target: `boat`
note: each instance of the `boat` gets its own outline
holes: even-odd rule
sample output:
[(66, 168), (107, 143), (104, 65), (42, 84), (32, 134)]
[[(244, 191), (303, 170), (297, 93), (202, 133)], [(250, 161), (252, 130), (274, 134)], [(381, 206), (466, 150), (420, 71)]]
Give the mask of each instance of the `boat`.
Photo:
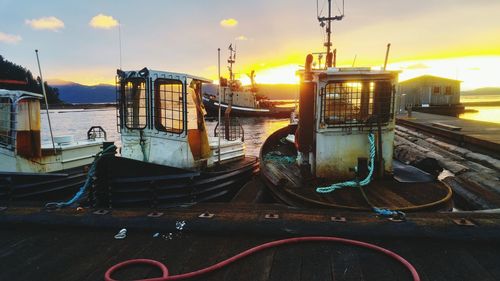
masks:
[(243, 87), (241, 81), (237, 80), (233, 72), (233, 64), (235, 63), (236, 51), (231, 45), (229, 46), (230, 56), (228, 60), (229, 79), (220, 77), (219, 85), (220, 89), (217, 95), (205, 93), (203, 95), (203, 102), (209, 116), (214, 117), (218, 116), (219, 108), (219, 95), (221, 95), (220, 100), (220, 108), (223, 115), (229, 107), (232, 116), (253, 117), (271, 117), (284, 118), (289, 117), (292, 112), (295, 111), (295, 106), (281, 106), (274, 101), (268, 99), (264, 96), (258, 95), (258, 88), (255, 82), (255, 71), (252, 70), (249, 75), (251, 82), (251, 86)]
[(205, 113), (201, 98), (201, 83), (210, 83), (210, 80), (187, 74), (145, 69), (137, 71), (118, 71), (117, 116), (121, 139), (121, 147), (120, 156), (108, 156), (102, 158), (97, 166), (95, 187), (92, 192), (91, 201), (97, 206), (128, 207), (159, 207), (182, 206), (227, 199), (234, 195), (244, 183), (251, 178), (258, 168), (259, 163), (256, 157), (245, 156), (244, 132), (237, 120), (228, 116), (217, 124), (213, 137), (208, 135), (204, 119)]
[[(273, 133), (263, 144), (260, 154), (262, 179), (277, 201), (296, 207), (330, 208), (357, 211), (371, 211), (395, 215), (413, 211), (448, 211), (452, 209), (452, 189), (432, 176), (416, 168), (397, 161), (393, 159), (395, 124), (396, 92), (399, 72), (386, 70), (386, 66), (379, 70), (365, 67), (352, 67), (340, 68), (335, 66), (335, 52), (331, 52), (330, 25), (332, 20), (341, 20), (343, 16), (318, 18), (328, 22), (327, 29), (328, 39), (325, 65), (317, 64), (318, 68), (313, 68), (314, 58), (312, 54), (307, 55), (304, 69), (299, 71), (300, 81), (299, 115), (298, 124), (292, 124)], [(388, 45), (386, 60), (389, 53)]]
[(94, 160), (94, 156), (100, 151), (103, 144), (106, 140), (106, 132), (99, 126), (91, 127), (87, 133), (87, 139), (75, 141), (73, 136), (69, 135), (59, 136), (54, 136), (52, 141), (45, 142), (41, 140), (41, 127), (40, 100), (44, 98), (41, 94), (18, 90), (10, 90), (0, 89), (0, 201), (16, 204), (16, 202), (32, 202), (36, 204), (50, 200), (59, 200), (74, 194), (85, 181), (89, 166)]

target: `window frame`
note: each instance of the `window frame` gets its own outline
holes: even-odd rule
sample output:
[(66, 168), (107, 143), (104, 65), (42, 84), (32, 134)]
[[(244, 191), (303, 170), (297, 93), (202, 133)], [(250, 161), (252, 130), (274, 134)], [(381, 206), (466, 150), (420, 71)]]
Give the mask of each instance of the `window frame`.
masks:
[[(187, 119), (186, 96), (186, 84), (181, 79), (161, 77), (159, 77), (154, 80), (153, 84), (154, 94), (153, 108), (154, 116), (154, 128), (159, 131), (171, 134), (180, 135), (184, 134), (187, 130)], [(161, 96), (160, 85), (170, 85), (172, 84), (181, 84), (181, 90), (180, 94), (182, 98), (180, 101), (181, 105), (182, 106), (178, 107), (181, 111), (179, 115), (181, 119), (178, 120), (182, 127), (180, 129), (168, 128), (164, 125), (162, 121), (168, 119), (161, 116), (161, 101), (160, 94)], [(169, 82), (176, 82), (174, 83), (167, 83)], [(172, 118), (171, 120), (177, 120)]]
[[(121, 121), (123, 126), (129, 130), (143, 130), (148, 127), (149, 121), (149, 116), (148, 118), (149, 112), (149, 89), (147, 79), (139, 77), (131, 77), (125, 79), (120, 82), (121, 98), (121, 102), (120, 100), (121, 105), (120, 107), (122, 112), (122, 116)], [(128, 111), (127, 100), (125, 90), (125, 86), (128, 82), (136, 80), (134, 81), (140, 81), (140, 83), (144, 83), (145, 114), (144, 119), (145, 117), (145, 122), (143, 126), (131, 127), (128, 123)], [(138, 107), (139, 110), (142, 107)]]
[[(385, 126), (394, 120), (395, 112), (395, 86), (391, 80), (381, 79), (360, 79), (358, 80), (354, 79), (352, 80), (334, 80), (328, 81), (321, 87), (319, 99), (320, 101), (320, 111), (319, 120), (320, 128), (330, 129), (362, 127), (371, 127), (374, 123), (380, 122), (380, 124)], [(391, 84), (390, 91), (390, 96), (385, 98), (389, 98), (387, 105), (389, 106), (387, 117), (385, 117), (379, 121), (373, 121), (369, 123), (360, 121), (363, 121), (357, 118), (355, 122), (350, 123), (345, 121), (341, 123), (333, 124), (329, 124), (325, 121), (327, 116), (325, 115), (326, 111), (326, 96), (328, 87), (337, 88), (335, 87), (347, 88), (346, 84), (353, 83), (353, 84), (358, 83), (362, 85), (368, 83), (370, 87), (368, 91), (368, 103), (365, 110), (368, 112), (368, 119), (375, 115), (378, 110), (376, 104), (381, 97), (378, 97), (376, 93), (376, 88), (381, 86), (376, 86), (376, 84), (384, 81)], [(359, 101), (349, 104), (360, 106), (356, 115), (362, 115), (363, 99), (362, 95), (364, 91), (359, 86)], [(353, 94), (352, 91), (347, 98), (340, 98), (339, 101), (349, 101), (350, 97), (352, 101)], [(339, 86), (335, 86), (335, 84), (340, 84)], [(329, 101), (334, 104), (336, 102)], [(353, 117), (349, 120), (352, 121)], [(345, 113), (344, 116), (348, 116)], [(379, 120), (382, 117), (378, 117)]]
[[(4, 98), (8, 100), (9, 104), (9, 115), (8, 113), (9, 118), (8, 122), (9, 130), (7, 135), (1, 136), (0, 135), (0, 146), (4, 147), (5, 148), (13, 148), (13, 147), (15, 143), (13, 135), (13, 133), (15, 130), (14, 124), (15, 122), (15, 118), (14, 101), (9, 97), (2, 97), (0, 99)], [(7, 142), (5, 142), (1, 141), (2, 137), (7, 139)]]

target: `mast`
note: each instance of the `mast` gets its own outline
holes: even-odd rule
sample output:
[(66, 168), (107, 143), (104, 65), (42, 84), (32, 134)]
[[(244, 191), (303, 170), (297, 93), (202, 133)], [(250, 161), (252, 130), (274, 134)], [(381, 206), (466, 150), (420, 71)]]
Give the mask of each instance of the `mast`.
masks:
[(35, 50), (37, 61), (40, 77), (41, 86), (42, 88), (42, 92), (44, 97), (46, 110), (47, 117), (49, 128), (52, 144), (52, 145), (54, 152), (55, 156), (56, 155), (56, 151), (53, 133), (52, 129), (50, 116), (49, 111), (49, 107), (47, 99), (46, 91), (45, 90), (45, 86), (42, 74), (39, 58), (38, 54), (38, 50)]
[[(343, 10), (341, 15), (333, 16), (332, 18), (331, 7), (331, 0), (327, 0), (328, 2), (328, 17), (319, 17), (319, 14), (318, 17), (318, 22), (319, 20), (321, 27), (325, 26), (325, 21), (327, 22), (326, 26), (327, 42), (324, 43), (324, 45), (327, 49), (327, 57), (333, 55), (330, 55), (332, 46), (331, 37), (331, 22), (334, 21), (339, 21), (343, 19), (344, 17), (344, 0), (342, 6), (342, 10)], [(332, 67), (332, 59), (328, 60), (327, 58), (327, 63), (326, 67)]]
[(235, 64), (236, 52), (236, 48), (233, 49), (232, 45), (231, 43), (229, 47), (230, 55), (228, 61), (229, 65), (228, 68), (230, 76), (230, 81), (232, 81), (234, 80), (233, 67), (234, 62)]

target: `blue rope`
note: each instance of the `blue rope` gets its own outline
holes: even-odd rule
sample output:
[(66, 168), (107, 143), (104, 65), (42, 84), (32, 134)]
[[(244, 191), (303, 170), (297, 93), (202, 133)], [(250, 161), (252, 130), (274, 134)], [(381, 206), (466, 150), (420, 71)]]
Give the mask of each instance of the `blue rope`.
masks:
[(65, 202), (51, 202), (46, 204), (45, 207), (50, 209), (57, 208), (61, 208), (65, 207), (70, 206), (79, 200), (84, 194), (88, 187), (92, 184), (96, 169), (98, 161), (102, 158), (102, 156), (110, 154), (110, 151), (116, 149), (116, 145), (112, 145), (97, 154), (95, 159), (90, 168), (86, 179), (84, 183), (80, 188), (78, 192), (69, 200)]
[(265, 161), (269, 161), (276, 162), (284, 164), (292, 164), (296, 162), (296, 158), (291, 156), (281, 155), (272, 152), (267, 154), (266, 154), (264, 158)]
[(370, 147), (370, 158), (368, 164), (368, 168), (369, 172), (366, 178), (361, 181), (348, 181), (340, 183), (335, 183), (329, 186), (323, 187), (318, 187), (315, 192), (322, 193), (329, 193), (341, 188), (348, 187), (360, 187), (368, 185), (371, 181), (371, 178), (373, 174), (374, 169), (375, 147), (375, 138), (373, 133), (368, 133), (368, 139)]
[(396, 211), (388, 209), (379, 208), (375, 207), (372, 207), (373, 211), (378, 215), (387, 217), (391, 217), (400, 216), (404, 218), (405, 217), (405, 213), (401, 211)]

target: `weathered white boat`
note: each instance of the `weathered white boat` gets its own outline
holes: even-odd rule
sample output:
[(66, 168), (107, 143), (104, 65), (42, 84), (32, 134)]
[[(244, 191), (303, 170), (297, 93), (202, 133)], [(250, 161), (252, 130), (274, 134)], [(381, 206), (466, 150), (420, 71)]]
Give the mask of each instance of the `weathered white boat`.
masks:
[(205, 112), (202, 101), (201, 84), (210, 80), (186, 74), (151, 70), (145, 68), (139, 71), (118, 71), (118, 119), (122, 145), (120, 157), (104, 157), (98, 166), (95, 194), (97, 204), (103, 206), (140, 206), (161, 207), (196, 203), (230, 197), (253, 175), (258, 166), (257, 158), (245, 156), (244, 133), (240, 125), (226, 119), (223, 124), (217, 125), (216, 136), (208, 136), (204, 118)]
[(277, 200), (296, 206), (308, 206), (354, 210), (374, 210), (378, 212), (393, 214), (397, 211), (440, 210), (450, 210), (452, 205), (450, 188), (424, 172), (412, 167), (393, 160), (393, 153), (395, 122), (395, 96), (398, 73), (393, 71), (375, 70), (368, 68), (340, 68), (312, 69), (312, 56), (308, 55), (305, 70), (300, 72), (301, 76), (299, 114), (298, 125), (292, 124), (272, 134), (265, 142), (261, 150), (261, 176)]
[(274, 102), (262, 96), (258, 96), (258, 88), (254, 80), (255, 72), (253, 71), (249, 75), (252, 85), (243, 87), (241, 81), (236, 79), (233, 70), (233, 65), (236, 61), (236, 50), (229, 46), (230, 56), (228, 60), (229, 79), (220, 77), (220, 94), (220, 105), (219, 102), (219, 96), (206, 94), (201, 97), (209, 115), (213, 117), (218, 117), (219, 107), (223, 115), (228, 110), (232, 116), (253, 117), (289, 117), (291, 113), (295, 110), (295, 106), (281, 107), (276, 106)]
[(39, 94), (23, 91), (0, 89), (0, 201), (36, 201), (54, 199), (63, 199), (75, 192), (83, 184), (89, 165), (93, 162), (95, 154), (101, 150), (102, 144), (107, 134), (99, 127), (94, 127), (89, 130), (86, 140), (74, 141), (73, 136), (54, 136), (54, 143), (41, 141), (41, 125), (40, 100), (44, 97)]

